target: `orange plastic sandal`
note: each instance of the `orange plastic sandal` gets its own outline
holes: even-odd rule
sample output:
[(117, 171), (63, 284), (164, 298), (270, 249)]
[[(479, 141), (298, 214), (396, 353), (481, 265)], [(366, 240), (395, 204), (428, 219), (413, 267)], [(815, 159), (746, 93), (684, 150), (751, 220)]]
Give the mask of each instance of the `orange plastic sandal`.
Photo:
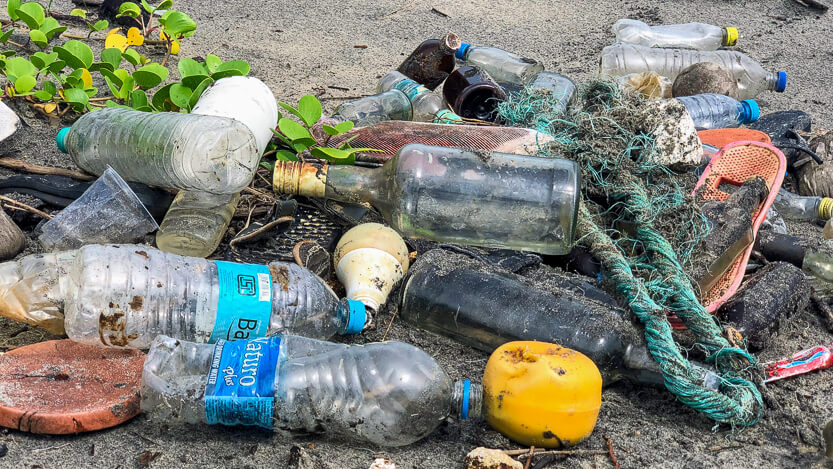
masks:
[(757, 130), (738, 128), (727, 128), (725, 129), (715, 129), (699, 131), (698, 136), (702, 143), (714, 146), (719, 149), (731, 143), (742, 141), (756, 141), (771, 144), (771, 140), (768, 134)]
[(71, 434), (109, 428), (135, 417), (140, 411), (140, 385), (145, 353), (135, 350), (106, 349), (65, 340), (54, 340), (21, 347), (0, 356), (0, 425), (22, 431), (44, 434)]

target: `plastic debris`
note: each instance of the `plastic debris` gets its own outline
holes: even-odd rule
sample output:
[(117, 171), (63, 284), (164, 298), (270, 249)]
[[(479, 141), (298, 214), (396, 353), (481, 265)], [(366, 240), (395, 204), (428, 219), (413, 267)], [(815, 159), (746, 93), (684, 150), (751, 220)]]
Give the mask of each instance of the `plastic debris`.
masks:
[(640, 21), (632, 19), (619, 19), (612, 28), (618, 42), (651, 47), (708, 50), (716, 50), (722, 47), (736, 45), (738, 37), (738, 30), (732, 26), (723, 28), (707, 24), (699, 23), (676, 24), (652, 26)]
[(736, 80), (728, 69), (716, 63), (710, 62), (700, 62), (689, 66), (681, 71), (673, 82), (671, 92), (674, 97), (690, 96), (707, 93), (712, 93), (724, 95), (738, 100), (738, 88)]
[(26, 242), (26, 238), (24, 234), (17, 225), (1, 207), (0, 209), (0, 260), (4, 260), (11, 259), (23, 250)]
[(0, 142), (8, 138), (16, 132), (20, 125), (20, 120), (16, 113), (12, 110), (4, 103), (0, 101)]

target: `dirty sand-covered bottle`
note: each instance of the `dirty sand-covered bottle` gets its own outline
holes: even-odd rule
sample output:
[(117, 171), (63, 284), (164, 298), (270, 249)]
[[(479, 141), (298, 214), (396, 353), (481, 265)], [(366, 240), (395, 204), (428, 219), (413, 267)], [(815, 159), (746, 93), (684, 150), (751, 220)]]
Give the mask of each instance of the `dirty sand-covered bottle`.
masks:
[(602, 76), (617, 77), (637, 73), (654, 72), (673, 80), (687, 67), (700, 62), (711, 62), (722, 66), (731, 72), (737, 81), (739, 95), (739, 99), (747, 99), (754, 98), (763, 91), (784, 92), (787, 82), (786, 72), (768, 72), (757, 62), (741, 52), (730, 50), (704, 51), (681, 49), (654, 48), (636, 45), (618, 43), (604, 48), (601, 55), (600, 72)]
[(319, 197), (354, 203), (368, 202), (378, 209), (389, 224), (403, 236), (457, 244), (525, 250), (557, 255), (568, 252), (573, 242), (579, 197), (580, 172), (576, 163), (568, 160), (413, 144), (405, 146), (381, 168), (374, 169), (351, 166), (326, 166), (321, 168), (309, 163), (279, 162), (275, 166), (273, 188), (279, 193)]
[(339, 333), (358, 333), (363, 329), (366, 317), (364, 305), (356, 301), (339, 299), (326, 283), (310, 271), (293, 263), (274, 262), (267, 265), (252, 265), (173, 255), (142, 245), (88, 245), (78, 250), (50, 255), (34, 255), (0, 265), (0, 313), (14, 319), (60, 331), (61, 321), (69, 338), (78, 342), (100, 346), (147, 348), (157, 335), (164, 334), (180, 339), (201, 342), (259, 337), (283, 331), (324, 339)]
[(402, 63), (397, 70), (401, 73), (417, 82), (425, 85), (429, 90), (433, 90), (443, 83), (450, 73), (454, 71), (455, 65), (455, 59), (454, 55), (461, 45), (460, 39), (456, 34), (449, 32), (441, 39), (429, 39), (420, 44)]
[(521, 56), (495, 47), (474, 46), (463, 42), (455, 54), (456, 58), (464, 64), (474, 66), (486, 71), (495, 81), (518, 84), (524, 84), (528, 82), (536, 75), (544, 70), (543, 64), (539, 61)]
[(395, 89), (403, 92), (410, 99), (412, 106), (412, 120), (420, 122), (449, 123), (460, 123), (463, 119), (447, 107), (443, 100), (442, 96), (409, 78), (397, 71), (392, 71), (381, 78), (377, 86), (377, 92), (381, 93)]
[(736, 28), (730, 27), (723, 28), (718, 26), (694, 22), (685, 24), (678, 24), (651, 26), (641, 21), (630, 19), (619, 19), (612, 28), (618, 42), (657, 48), (672, 48), (706, 50), (716, 50), (724, 46), (735, 46), (738, 38), (738, 32)]
[(814, 221), (819, 220), (823, 221), (831, 219), (831, 215), (833, 215), (833, 199), (825, 197), (809, 196), (801, 196), (784, 189), (780, 189), (773, 203), (779, 214), (785, 218), (795, 220)]
[(532, 77), (525, 86), (538, 93), (545, 93), (558, 100), (553, 107), (563, 112), (567, 110), (574, 101), (576, 94), (576, 86), (573, 80), (564, 75), (552, 72), (540, 72)]
[(141, 396), (141, 411), (154, 421), (199, 424), (247, 425), (294, 434), (325, 433), (384, 446), (405, 446), (429, 435), (446, 417), (471, 418), (480, 416), (482, 404), (482, 387), (467, 380), (454, 383), (433, 358), (414, 346), (400, 342), (387, 342), (353, 345), (325, 342), (287, 334), (251, 340), (221, 341), (215, 345), (197, 344), (160, 336), (151, 347), (143, 369)]
[(396, 88), (388, 91), (349, 102), (343, 103), (336, 108), (331, 118), (339, 122), (352, 121), (356, 127), (369, 126), (383, 121), (396, 120), (408, 121), (412, 120), (412, 106), (411, 101), (406, 94)]

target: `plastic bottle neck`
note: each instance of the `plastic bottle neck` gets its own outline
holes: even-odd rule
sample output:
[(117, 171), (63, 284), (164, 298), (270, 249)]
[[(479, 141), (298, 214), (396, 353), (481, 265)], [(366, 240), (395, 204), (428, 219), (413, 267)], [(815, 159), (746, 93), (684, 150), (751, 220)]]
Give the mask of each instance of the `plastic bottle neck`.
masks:
[(468, 380), (454, 382), (451, 398), (451, 410), (450, 414), (457, 417), (462, 420), (480, 417), (482, 413), (482, 385), (476, 383), (472, 383)]

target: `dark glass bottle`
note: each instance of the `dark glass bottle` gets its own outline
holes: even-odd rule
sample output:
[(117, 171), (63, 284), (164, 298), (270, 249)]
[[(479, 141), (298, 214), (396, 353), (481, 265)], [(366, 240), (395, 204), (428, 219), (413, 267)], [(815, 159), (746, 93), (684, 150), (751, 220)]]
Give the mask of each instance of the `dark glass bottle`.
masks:
[(497, 105), (506, 99), (506, 95), (502, 87), (492, 79), (488, 73), (476, 67), (470, 66), (465, 66), (456, 70), (448, 76), (443, 87), (443, 94), (445, 99), (454, 112), (463, 117), (490, 121), (494, 121)]
[(402, 62), (397, 71), (432, 90), (442, 84), (455, 67), (455, 53), (461, 44), (460, 38), (455, 33), (448, 33), (441, 39), (430, 39), (423, 42)]

